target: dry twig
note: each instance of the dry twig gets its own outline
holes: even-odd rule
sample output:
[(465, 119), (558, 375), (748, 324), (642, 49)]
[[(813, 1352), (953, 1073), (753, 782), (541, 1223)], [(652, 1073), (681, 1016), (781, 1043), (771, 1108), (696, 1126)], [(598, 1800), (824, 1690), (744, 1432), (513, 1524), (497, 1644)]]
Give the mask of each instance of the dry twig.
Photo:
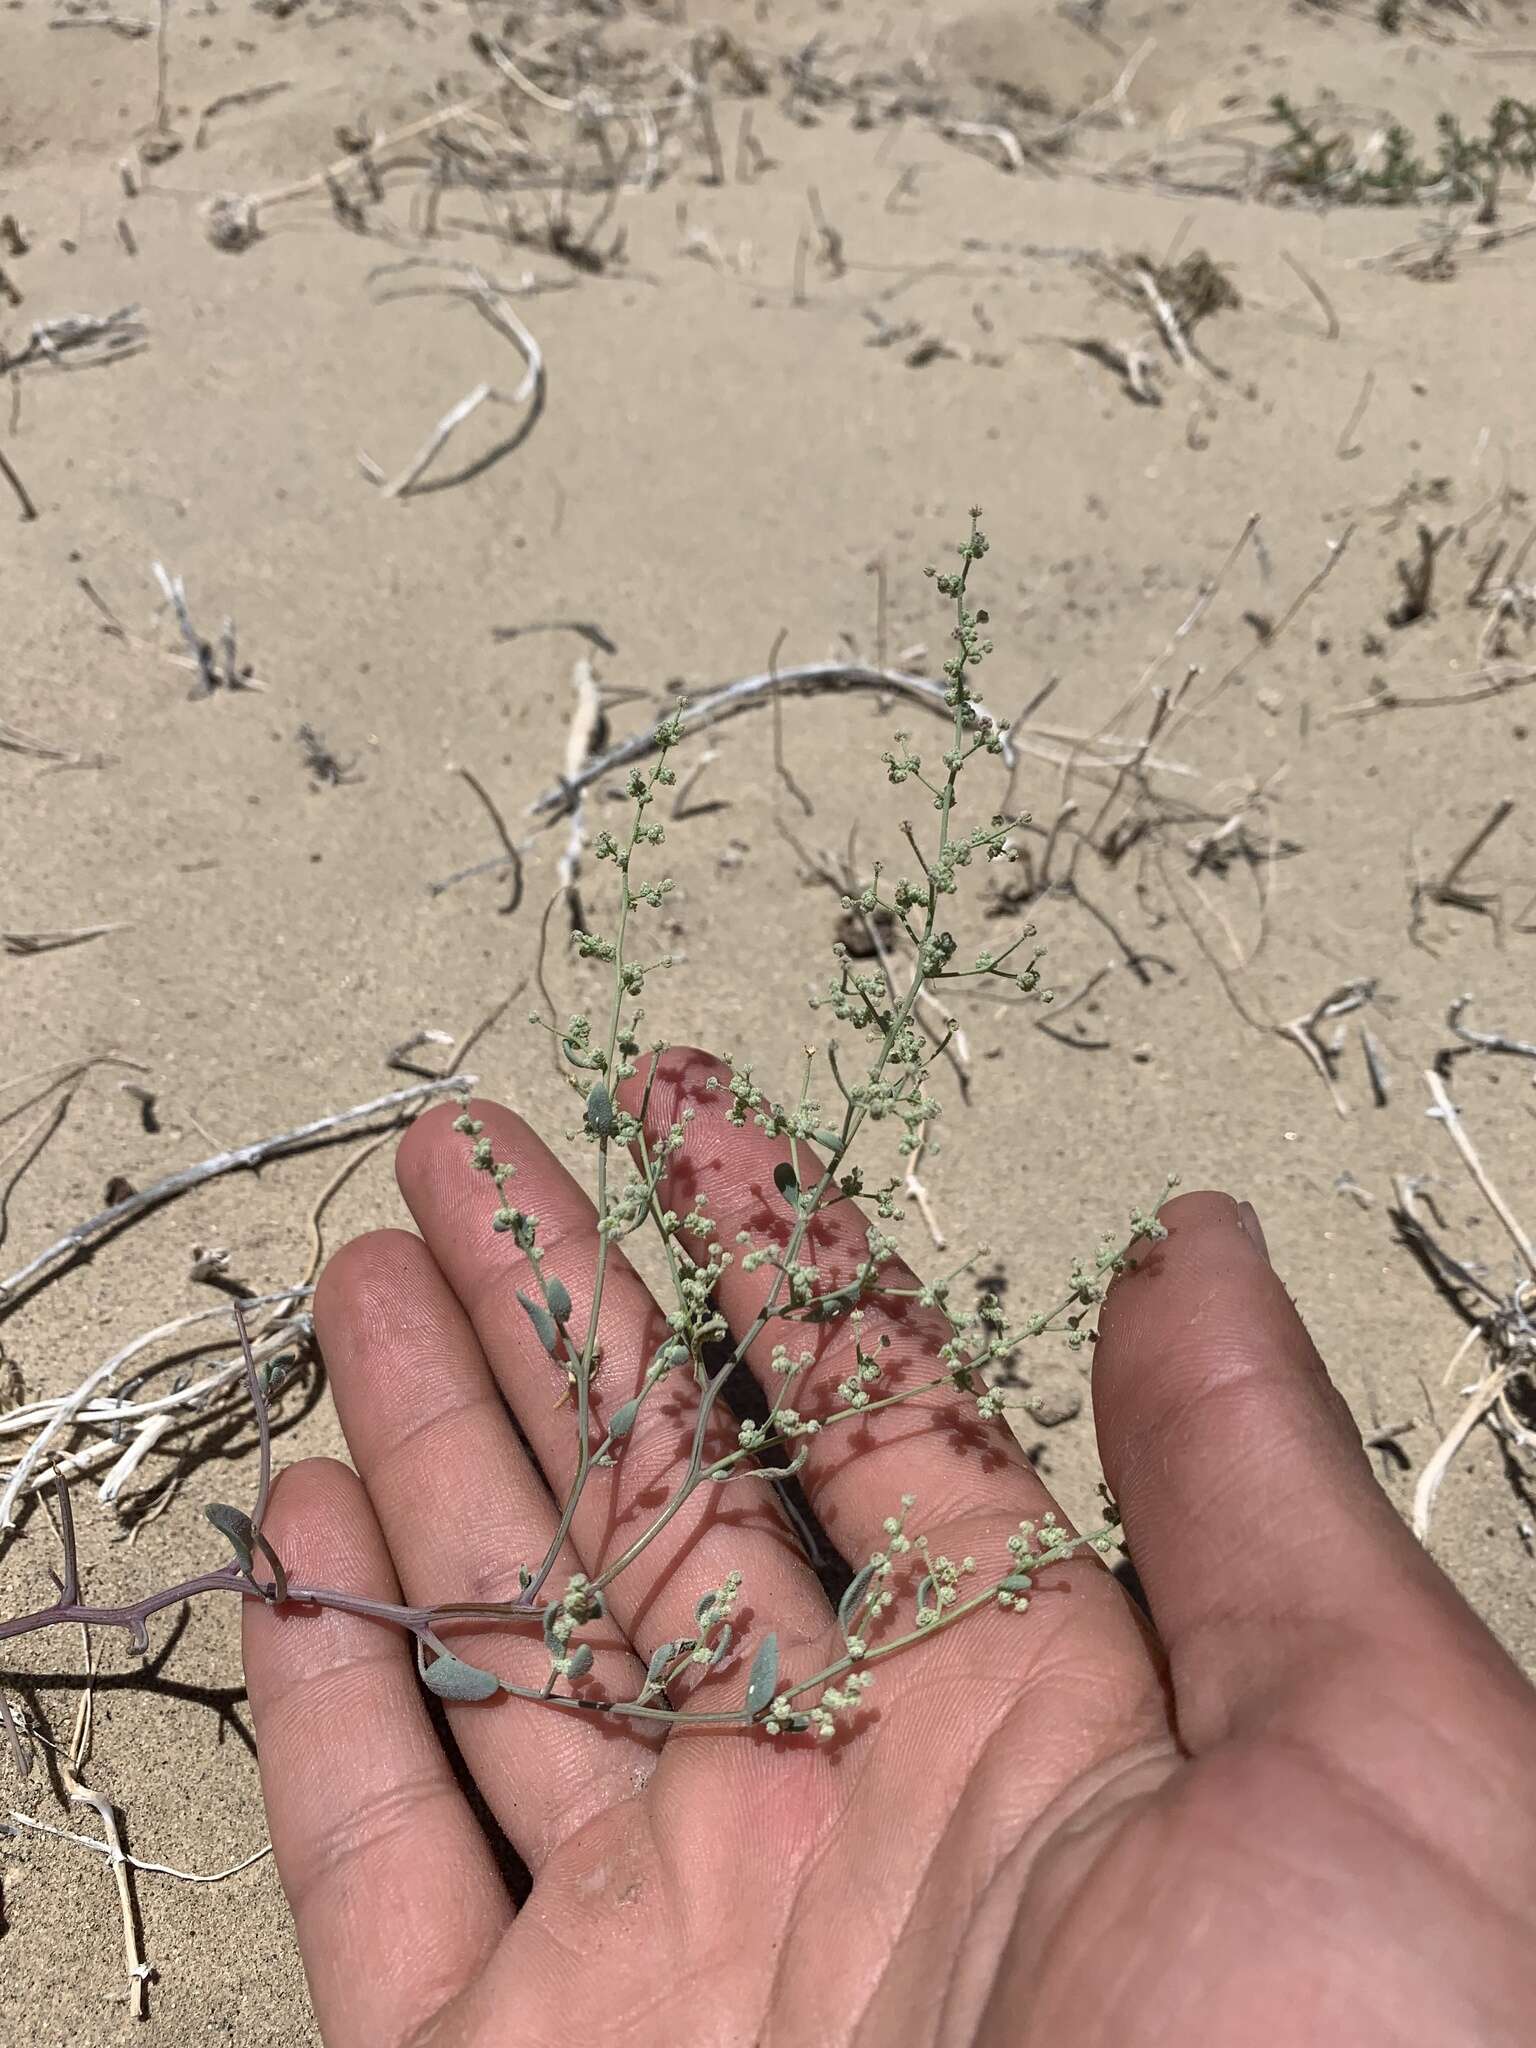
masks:
[(1363, 420), (1375, 387), (1375, 372), (1369, 369), (1365, 375), (1360, 393), (1355, 405), (1339, 436), (1334, 450), (1340, 460), (1354, 460), (1362, 453), (1362, 446), (1353, 439)]
[[(374, 1115), (400, 1111), (436, 1095), (462, 1091), (473, 1086), (476, 1076), (457, 1074), (386, 1095), (344, 1111), (323, 1116), (292, 1130), (220, 1153), (170, 1175), (117, 1201), (99, 1214), (78, 1223), (0, 1283), (0, 1306), (36, 1283), (56, 1267), (168, 1199), (226, 1173), (256, 1167), (268, 1159), (300, 1149), (335, 1130)], [(6, 1526), (4, 1513), (0, 1511), (0, 1527)]]
[(1510, 1397), (1517, 1386), (1529, 1397), (1536, 1362), (1536, 1249), (1487, 1171), (1436, 1071), (1424, 1075), (1432, 1100), (1431, 1114), (1443, 1123), (1473, 1179), (1511, 1239), (1522, 1269), (1507, 1292), (1500, 1294), (1476, 1264), (1453, 1256), (1418, 1210), (1419, 1183), (1398, 1177), (1395, 1218), (1402, 1235), (1440, 1289), (1469, 1325), (1443, 1376), (1449, 1382), (1474, 1344), (1484, 1347), (1485, 1371), (1469, 1390), (1461, 1411), (1421, 1473), (1413, 1497), (1413, 1527), (1420, 1540), (1427, 1543), (1435, 1499), (1455, 1457), (1474, 1427), (1485, 1418), (1513, 1445), (1530, 1448), (1536, 1440), (1517, 1417)]
[[(679, 714), (684, 735), (753, 708), (777, 693), (811, 694), (821, 690), (865, 689), (911, 698), (946, 719), (953, 717), (945, 703), (946, 685), (898, 670), (883, 670), (853, 663), (827, 662), (767, 672), (737, 680), (685, 705)], [(576, 775), (545, 791), (529, 806), (529, 815), (540, 816), (567, 808), (593, 782), (650, 754), (655, 746), (658, 722), (589, 760)], [(1035, 751), (1032, 741), (1022, 738), (1005, 742), (1005, 758), (1011, 765), (1015, 748)]]
[(39, 516), (38, 509), (27, 488), (4, 450), (0, 450), (0, 473), (9, 485), (18, 501), (21, 523), (35, 522)]
[(66, 949), (129, 927), (127, 920), (70, 928), (53, 928), (29, 931), (13, 930), (0, 930), (0, 944), (8, 954), (15, 956), (34, 955)]
[[(510, 868), (512, 876), (511, 894), (502, 908), (502, 914), (509, 915), (516, 911), (522, 902), (524, 887), (522, 848), (514, 842), (499, 808), (481, 780), (469, 769), (457, 766), (453, 771), (469, 786), (484, 808), (501, 843), (503, 851), (501, 858), (464, 872), (483, 872), (491, 868)], [(438, 894), (464, 876), (459, 875), (429, 886), (432, 894)]]
[[(154, 1397), (142, 1393), (149, 1374), (141, 1365), (123, 1393), (113, 1392), (113, 1383), (129, 1364), (188, 1330), (234, 1313), (236, 1304), (224, 1301), (215, 1306), (188, 1312), (131, 1340), (66, 1394), (22, 1401), (0, 1413), (0, 1439), (42, 1432), (8, 1467), (6, 1505), (0, 1505), (0, 1529), (16, 1502), (63, 1477), (77, 1476), (103, 1464), (119, 1465), (124, 1455), (123, 1437), (167, 1415), (185, 1422), (207, 1416), (216, 1398), (244, 1374), (243, 1355), (212, 1364), (198, 1378)], [(308, 1340), (310, 1317), (297, 1307), (312, 1292), (306, 1283), (272, 1294), (247, 1298), (238, 1304), (243, 1313), (272, 1308), (273, 1318), (253, 1343), (258, 1362), (273, 1361)], [(101, 1441), (74, 1453), (56, 1449), (46, 1465), (42, 1455), (77, 1428), (104, 1432)]]
[(71, 750), (26, 732), (0, 719), (0, 750), (37, 758), (55, 768), (103, 768), (112, 764), (113, 757), (103, 754), (86, 754)]
[(1471, 1175), (1514, 1245), (1531, 1279), (1536, 1281), (1536, 1247), (1489, 1176), (1438, 1073), (1430, 1069), (1423, 1075), (1434, 1105), (1431, 1113), (1441, 1121)]
[(1331, 341), (1339, 339), (1342, 329), (1337, 312), (1331, 300), (1318, 282), (1289, 251), (1281, 250), (1282, 259), (1300, 280), (1313, 298), (1322, 312), (1326, 323), (1326, 338)]
[(556, 867), (559, 887), (565, 897), (573, 929), (584, 921), (577, 886), (585, 840), (584, 778), (603, 727), (602, 705), (592, 664), (583, 656), (575, 662), (572, 673), (573, 705), (566, 740), (563, 785), (572, 792), (567, 839)]
[(1409, 937), (1416, 944), (1423, 944), (1420, 937), (1425, 921), (1425, 905), (1460, 909), (1492, 918), (1497, 926), (1500, 918), (1500, 900), (1497, 892), (1471, 890), (1462, 883), (1465, 871), (1515, 809), (1514, 799), (1505, 797), (1498, 802), (1489, 816), (1453, 860), (1440, 879), (1425, 880), (1416, 871), (1412, 883), (1409, 928)]
[(1403, 589), (1403, 599), (1387, 614), (1388, 624), (1401, 629), (1430, 615), (1433, 608), (1433, 587), (1439, 555), (1454, 533), (1454, 526), (1447, 525), (1436, 531), (1420, 520), (1416, 529), (1418, 551), (1415, 556), (1398, 560), (1397, 573)]
[(151, 567), (164, 597), (171, 608), (188, 651), (188, 663), (199, 677), (190, 694), (194, 699), (211, 695), (221, 688), (230, 691), (261, 689), (248, 666), (238, 662), (234, 619), (227, 617), (223, 622), (217, 654), (212, 642), (199, 634), (191, 618), (182, 577), (172, 577), (158, 560)]
[(1463, 1022), (1466, 1010), (1475, 998), (1470, 994), (1463, 994), (1450, 1004), (1447, 1015), (1447, 1023), (1450, 1030), (1467, 1048), (1497, 1054), (1506, 1054), (1536, 1060), (1536, 1044), (1513, 1037), (1501, 1031), (1476, 1031)]
[(1412, 1524), (1415, 1534), (1421, 1542), (1427, 1543), (1435, 1498), (1452, 1461), (1473, 1428), (1493, 1406), (1503, 1388), (1505, 1375), (1502, 1367), (1485, 1374), (1472, 1390), (1456, 1420), (1422, 1470), (1415, 1487), (1412, 1506)]
[(35, 324), (18, 353), (8, 353), (0, 346), (0, 376), (10, 375), (43, 361), (60, 370), (76, 370), (119, 361), (143, 351), (148, 345), (147, 331), (136, 306), (129, 305), (106, 315), (65, 315)]
[[(515, 389), (508, 393), (488, 382), (481, 383), (443, 415), (409, 464), (392, 479), (366, 453), (359, 453), (359, 463), (368, 479), (381, 487), (386, 497), (405, 498), (415, 493), (423, 476), (454, 431), (485, 403), (528, 407), (510, 440), (457, 474), (424, 488), (438, 489), (475, 475), (520, 444), (538, 421), (545, 401), (545, 366), (539, 344), (509, 302), (504, 290), (492, 284), (479, 270), (466, 265), (463, 284), (438, 286), (443, 292), (468, 300), (493, 328), (516, 347), (525, 361), (525, 374)], [(384, 293), (385, 301), (399, 294)]]
[(206, 146), (210, 124), (221, 113), (240, 107), (258, 104), (291, 88), (291, 82), (285, 79), (225, 92), (217, 96), (202, 109), (194, 136), (194, 149), (201, 149)]
[(1318, 1029), (1324, 1021), (1346, 1015), (1366, 1005), (1374, 997), (1375, 983), (1368, 980), (1357, 980), (1346, 984), (1322, 998), (1311, 1011), (1278, 1027), (1280, 1033), (1300, 1046), (1326, 1086), (1337, 1113), (1341, 1118), (1350, 1115), (1349, 1107), (1337, 1084), (1337, 1068), (1342, 1046), (1340, 1041), (1325, 1044)]

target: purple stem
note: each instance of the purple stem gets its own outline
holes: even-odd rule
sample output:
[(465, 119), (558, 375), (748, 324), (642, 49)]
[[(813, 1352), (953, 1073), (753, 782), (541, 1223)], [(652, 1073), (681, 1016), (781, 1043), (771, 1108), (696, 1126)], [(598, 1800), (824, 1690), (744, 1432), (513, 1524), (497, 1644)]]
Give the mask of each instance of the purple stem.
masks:
[[(271, 1600), (271, 1592), (250, 1579), (239, 1564), (232, 1563), (218, 1571), (204, 1574), (119, 1606), (89, 1606), (65, 1597), (47, 1607), (0, 1620), (0, 1642), (42, 1629), (72, 1623), (125, 1629), (141, 1648), (145, 1622), (152, 1614), (206, 1592), (236, 1592), (244, 1597)], [(414, 1607), (370, 1600), (335, 1588), (288, 1585), (285, 1604), (318, 1606), (394, 1624), (416, 1635), (436, 1622), (474, 1618), (531, 1622), (540, 1619), (540, 1610), (523, 1602), (446, 1604)]]
[(271, 1442), (268, 1406), (262, 1391), (243, 1311), (243, 1304), (237, 1301), (233, 1304), (233, 1315), (240, 1343), (245, 1376), (255, 1415), (259, 1442), (259, 1477), (256, 1503), (251, 1516), (252, 1527), (259, 1534), (269, 1495), (271, 1476)]
[(69, 1493), (62, 1476), (56, 1469), (54, 1474), (60, 1519), (60, 1529), (63, 1554), (63, 1576), (60, 1586), (60, 1603), (73, 1604), (78, 1601), (78, 1565), (76, 1543)]

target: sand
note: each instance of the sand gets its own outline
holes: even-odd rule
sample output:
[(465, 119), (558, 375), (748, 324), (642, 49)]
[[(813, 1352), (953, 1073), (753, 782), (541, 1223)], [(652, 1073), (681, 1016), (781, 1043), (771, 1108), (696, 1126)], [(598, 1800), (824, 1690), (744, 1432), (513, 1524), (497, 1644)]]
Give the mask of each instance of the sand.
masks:
[[(109, 1051), (143, 1070), (102, 1066), (0, 1127), (0, 1268), (9, 1271), (128, 1184), (407, 1085), (386, 1055), (422, 1029), (458, 1036), (512, 997), (472, 1057), (484, 1086), (558, 1129), (569, 1104), (525, 1012), (565, 827), (538, 836), (517, 910), (495, 873), (433, 895), (427, 884), (498, 851), (468, 768), (518, 837), (564, 762), (576, 660), (589, 657), (619, 737), (669, 703), (770, 664), (881, 659), (933, 672), (945, 625), (921, 570), (985, 506), (995, 702), (1014, 714), (1051, 682), (1015, 792), (1047, 830), (1061, 814), (1061, 733), (1146, 735), (1155, 684), (1204, 705), (1157, 740), (1159, 804), (1142, 839), (1105, 857), (1107, 782), (1079, 776), (1052, 875), (1075, 881), (1034, 906), (1062, 1003), (1111, 970), (1047, 1035), (1023, 1009), (969, 1003), (970, 1102), (953, 1085), (925, 1181), (948, 1243), (1031, 1302), (1169, 1171), (1253, 1199), (1296, 1299), (1365, 1430), (1405, 1428), (1382, 1480), (1404, 1509), (1476, 1366), (1441, 1381), (1464, 1328), (1393, 1227), (1393, 1176), (1425, 1176), (1447, 1241), (1508, 1285), (1512, 1248), (1428, 1107), (1423, 1079), (1463, 993), (1472, 1025), (1533, 1039), (1533, 690), (1354, 715), (1375, 696), (1455, 696), (1490, 666), (1469, 588), (1498, 534), (1512, 556), (1533, 515), (1528, 310), (1536, 241), (1462, 242), (1427, 278), (1373, 260), (1471, 208), (1310, 205), (1194, 188), (1236, 175), (1228, 125), (1271, 95), (1389, 110), (1423, 138), (1446, 108), (1478, 127), (1497, 92), (1536, 90), (1536, 22), (1501, 4), (1483, 33), (1456, 8), (1421, 8), (1392, 36), (1361, 6), (854, 7), (718, 4), (769, 85), (749, 98), (723, 59), (712, 74), (720, 172), (697, 125), (662, 150), (653, 189), (626, 191), (597, 240), (600, 269), (550, 247), (544, 193), (517, 196), (527, 241), (509, 239), (507, 199), (447, 190), (425, 241), (426, 143), (347, 219), (320, 193), (270, 208), (238, 254), (206, 238), (202, 201), (298, 181), (338, 156), (337, 130), (380, 133), (497, 83), (455, 5), (174, 8), (161, 38), (51, 23), (48, 0), (12, 0), (0, 16), (0, 208), (22, 231), (0, 333), (14, 356), (34, 323), (137, 306), (145, 346), (74, 372), (40, 359), (17, 371), (0, 443), (38, 512), (25, 522), (0, 478), (0, 720), (96, 767), (0, 751), (0, 927), (16, 933), (114, 925), (85, 944), (0, 957), (4, 1081)], [(781, 778), (765, 714), (727, 723), (670, 839), (679, 971), (656, 994), (657, 1031), (739, 1050), (787, 1085), (839, 912), (794, 848), (867, 861), (896, 841), (878, 755), (913, 712), (861, 694), (787, 701)], [(157, 1629), (150, 1682), (117, 1641), (100, 1641), (91, 1781), (119, 1805), (135, 1855), (212, 1872), (265, 1839), (233, 1611), (222, 1603)], [(218, 1298), (190, 1275), (198, 1246), (261, 1292), (303, 1275), (310, 1207), (347, 1155), (328, 1148), (217, 1181), (139, 1222), (6, 1312), (0, 1342), (32, 1395), (62, 1392), (136, 1333)], [(138, 1879), (152, 2029), (165, 2043), (314, 2039), (292, 1929), (269, 1861), (217, 1888)], [(131, 2032), (110, 1873), (84, 1849), (21, 1835), (0, 1842), (0, 2038), (94, 2048)], [(1529, 1455), (1476, 1429), (1435, 1503), (1434, 1553), (1526, 1668), (1536, 1669)], [(461, 297), (381, 299), (369, 273), (417, 252), (544, 287), (514, 299), (547, 364), (544, 404), (483, 407), (429, 476), (518, 444), (454, 486), (391, 499), (359, 467), (403, 468), (441, 414), (485, 379), (511, 392), (519, 357)], [(101, 1599), (200, 1569), (216, 1552), (199, 1505), (249, 1487), (249, 1431), (231, 1430), (152, 1522), (76, 1491), (83, 1559)], [(1450, 1083), (1491, 1176), (1536, 1226), (1531, 1060), (1467, 1052)], [(1204, 251), (1238, 295), (1195, 334), (1206, 364), (1179, 365), (1153, 321), (1072, 251), (1165, 261)], [(615, 4), (521, 9), (509, 41), (688, 56), (695, 22)], [(1029, 1361), (1044, 1408), (1072, 1419), (1024, 1433), (1069, 1507), (1089, 1498), (1094, 1468), (1084, 1362), (1058, 1348)], [(230, 615), (257, 688), (196, 694), (153, 564), (161, 562), (213, 638)], [(83, 1647), (63, 1632), (6, 1656), (5, 1683), (68, 1738)], [(383, 1147), (326, 1210), (326, 1244), (403, 1216)], [(1324, 1022), (1347, 1115), (1284, 1024), (1359, 981), (1370, 1007)], [(44, 1597), (52, 1538), (36, 1509), (0, 1564), (8, 1609)], [(342, 1449), (319, 1385), (283, 1411), (279, 1459)], [(1393, 625), (1420, 519), (1445, 539), (1427, 616)], [(942, 127), (1003, 114), (1051, 147), (1010, 170), (1006, 144)], [(7, 1764), (3, 1806), (72, 1826), (45, 1772), (19, 1787)], [(816, 38), (801, 77), (885, 79), (858, 97), (789, 93), (787, 65)], [(535, 149), (568, 147), (571, 122), (507, 89)], [(594, 986), (561, 945), (557, 911), (547, 977), (562, 1008)], [(1505, 795), (1515, 806), (1441, 902), (1433, 888)], [(1170, 643), (1256, 513), (1260, 522), (1188, 634)], [(1160, 403), (1140, 403), (1113, 363), (1144, 352)], [(1517, 616), (1493, 665), (1513, 677), (1532, 657)], [(348, 773), (328, 782), (305, 762), (303, 725)], [(1357, 1029), (1365, 1023), (1391, 1082), (1376, 1104)], [(585, 620), (608, 645), (556, 629), (497, 639), (497, 628)], [(174, 1470), (174, 1437), (134, 1482), (147, 1493)], [(1348, 549), (1298, 614), (1287, 611), (1348, 534)], [(577, 241), (601, 200), (572, 196)], [(122, 1080), (154, 1092), (154, 1130)], [(1530, 220), (1515, 179), (1501, 221)]]

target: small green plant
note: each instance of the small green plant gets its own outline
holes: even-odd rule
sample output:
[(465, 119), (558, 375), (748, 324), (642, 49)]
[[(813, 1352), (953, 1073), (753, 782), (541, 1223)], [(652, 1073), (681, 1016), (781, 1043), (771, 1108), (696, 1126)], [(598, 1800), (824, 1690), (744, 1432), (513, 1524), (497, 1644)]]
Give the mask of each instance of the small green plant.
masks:
[[(1009, 1398), (996, 1381), (1022, 1345), (1056, 1330), (1081, 1347), (1097, 1302), (1138, 1241), (1165, 1234), (1152, 1210), (1134, 1211), (1127, 1232), (1075, 1264), (1055, 1304), (1014, 1321), (991, 1293), (964, 1307), (956, 1290), (973, 1261), (923, 1284), (895, 1259), (903, 1175), (880, 1176), (854, 1158), (875, 1129), (895, 1133), (897, 1160), (919, 1154), (942, 1107), (930, 1082), (956, 1024), (930, 1031), (918, 1008), (958, 981), (992, 981), (1047, 1002), (1033, 926), (966, 958), (952, 930), (955, 901), (976, 866), (1011, 860), (1018, 817), (962, 818), (962, 787), (975, 762), (1007, 755), (1007, 734), (980, 703), (973, 676), (993, 650), (969, 584), (989, 545), (974, 511), (954, 569), (929, 572), (952, 615), (952, 652), (944, 667), (948, 741), (934, 758), (904, 733), (883, 759), (889, 785), (920, 797), (928, 822), (900, 827), (911, 861), (843, 897), (845, 914), (877, 925), (905, 952), (905, 987), (883, 956), (875, 970), (838, 942), (832, 975), (812, 1004), (840, 1036), (806, 1055), (794, 1094), (779, 1101), (762, 1089), (749, 1062), (733, 1058), (711, 1082), (729, 1124), (754, 1123), (786, 1149), (774, 1179), (778, 1215), (725, 1243), (700, 1196), (683, 1215), (666, 1204), (670, 1168), (688, 1143), (691, 1108), (660, 1130), (649, 1110), (663, 1045), (643, 1049), (646, 986), (673, 962), (644, 943), (645, 922), (666, 906), (675, 884), (656, 864), (667, 834), (658, 814), (682, 732), (680, 711), (655, 729), (652, 759), (629, 774), (627, 828), (599, 834), (593, 850), (614, 881), (607, 929), (577, 932), (577, 953), (609, 970), (605, 1013), (530, 1020), (551, 1030), (579, 1111), (571, 1141), (588, 1152), (598, 1227), (588, 1310), (580, 1319), (535, 1215), (517, 1206), (517, 1165), (501, 1158), (466, 1101), (455, 1126), (467, 1142), (467, 1167), (491, 1183), (484, 1225), (522, 1265), (517, 1301), (570, 1395), (576, 1457), (547, 1552), (519, 1565), (519, 1598), (498, 1604), (391, 1605), (293, 1581), (261, 1527), (270, 1478), (269, 1394), (240, 1327), (262, 1459), (254, 1511), (216, 1505), (206, 1511), (235, 1554), (223, 1568), (116, 1608), (82, 1600), (66, 1487), (58, 1487), (64, 1561), (58, 1601), (0, 1622), (0, 1640), (69, 1621), (122, 1629), (143, 1650), (152, 1614), (206, 1591), (325, 1606), (393, 1624), (413, 1636), (422, 1683), (448, 1700), (516, 1696), (560, 1709), (657, 1721), (755, 1726), (774, 1736), (829, 1737), (858, 1706), (876, 1665), (987, 1607), (1025, 1612), (1038, 1572), (1084, 1548), (1110, 1549), (1119, 1522), (1111, 1504), (1101, 1527), (1076, 1535), (1053, 1518), (1021, 1522), (996, 1560), (938, 1555), (910, 1527), (914, 1498), (892, 1500), (881, 1549), (854, 1560), (838, 1609), (842, 1651), (810, 1672), (783, 1670), (772, 1615), (755, 1625), (736, 1707), (690, 1708), (689, 1683), (733, 1656), (742, 1574), (732, 1570), (698, 1601), (692, 1632), (658, 1647), (633, 1698), (603, 1698), (590, 1687), (594, 1648), (584, 1635), (605, 1616), (608, 1592), (700, 1489), (747, 1479), (782, 1485), (805, 1460), (809, 1440), (898, 1404), (948, 1390), (994, 1419)], [(555, 1578), (558, 1557), (588, 1490), (611, 1484), (660, 1388), (680, 1380), (695, 1388), (683, 1476), (633, 1541), (594, 1571)], [(623, 1244), (644, 1231), (656, 1238), (669, 1286), (665, 1333), (636, 1386), (607, 1385), (600, 1339), (605, 1283)], [(516, 1684), (456, 1655), (444, 1632), (466, 1618), (541, 1630), (549, 1668), (542, 1686)], [(927, 1373), (890, 1383), (883, 1335), (865, 1336), (871, 1310), (912, 1303), (942, 1312), (948, 1331)], [(743, 1420), (722, 1450), (718, 1429), (728, 1382), (772, 1324), (774, 1389), (762, 1421)], [(731, 1263), (769, 1276), (758, 1315), (733, 1343), (715, 1300), (716, 1283)], [(819, 1219), (859, 1199), (873, 1207), (852, 1269), (823, 1270)], [(817, 1369), (833, 1326), (852, 1335), (836, 1374)]]
[(1284, 130), (1270, 173), (1271, 181), (1322, 200), (1345, 204), (1476, 203), (1481, 220), (1496, 218), (1502, 180), (1507, 173), (1536, 176), (1536, 104), (1504, 95), (1490, 110), (1484, 135), (1469, 135), (1453, 114), (1438, 116), (1434, 152), (1422, 155), (1409, 130), (1394, 122), (1362, 144), (1342, 129), (1326, 134), (1319, 118), (1302, 113), (1283, 93), (1270, 101), (1270, 115)]
[(1276, 93), (1270, 101), (1270, 116), (1286, 130), (1276, 153), (1280, 160), (1274, 174), (1279, 181), (1309, 194), (1334, 195), (1354, 158), (1354, 147), (1347, 135), (1322, 136), (1317, 123), (1304, 117), (1286, 95)]

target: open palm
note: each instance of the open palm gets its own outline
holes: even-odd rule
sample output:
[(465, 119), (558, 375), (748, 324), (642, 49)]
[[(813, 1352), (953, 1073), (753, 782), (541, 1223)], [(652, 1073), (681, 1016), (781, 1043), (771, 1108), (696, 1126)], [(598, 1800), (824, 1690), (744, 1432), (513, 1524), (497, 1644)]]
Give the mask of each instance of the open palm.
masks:
[[(323, 2034), (332, 2048), (587, 2044), (787, 2048), (1247, 2044), (1525, 2043), (1536, 2033), (1536, 1696), (1399, 1523), (1267, 1257), (1251, 1211), (1199, 1194), (1164, 1211), (1169, 1232), (1110, 1293), (1093, 1375), (1100, 1446), (1156, 1629), (1090, 1555), (1042, 1571), (1025, 1613), (991, 1608), (880, 1666), (864, 1712), (830, 1743), (692, 1726), (661, 1738), (606, 1719), (507, 1699), (445, 1709), (462, 1767), (533, 1881), (519, 1908), (439, 1734), (400, 1633), (341, 1612), (247, 1607), (246, 1657), (271, 1829)], [(547, 1548), (575, 1456), (562, 1382), (514, 1299), (526, 1262), (488, 1224), (496, 1199), (439, 1110), (417, 1122), (400, 1148), (399, 1179), (422, 1236), (379, 1231), (332, 1260), (317, 1295), (316, 1320), (356, 1472), (323, 1460), (293, 1468), (276, 1489), (266, 1527), (293, 1574), (383, 1600), (503, 1602)], [(810, 1440), (802, 1479), (823, 1529), (855, 1565), (880, 1548), (903, 1493), (935, 1552), (1005, 1570), (1009, 1534), (1053, 1505), (1011, 1436), (956, 1394), (935, 1393)], [(785, 1679), (832, 1662), (842, 1644), (827, 1598), (765, 1487), (704, 1487), (610, 1589), (611, 1637), (593, 1672), (602, 1693), (632, 1698), (656, 1645), (689, 1634), (698, 1597), (739, 1570), (745, 1629), (777, 1628)], [(702, 1193), (725, 1243), (773, 1215), (778, 1143), (724, 1122), (706, 1054), (671, 1054), (652, 1095), (651, 1121), (665, 1131), (685, 1100), (696, 1112), (664, 1198), (680, 1211)], [(595, 1571), (629, 1544), (673, 1492), (687, 1447), (687, 1395), (648, 1403), (612, 1479), (583, 1495), (563, 1569)], [(587, 1197), (510, 1110), (475, 1106), (581, 1316), (590, 1302), (595, 1222)], [(604, 1290), (599, 1396), (617, 1403), (637, 1390), (662, 1320), (637, 1274), (614, 1261)], [(943, 1322), (918, 1310), (885, 1319), (887, 1383), (932, 1378)], [(520, 1682), (539, 1683), (542, 1651), (504, 1629), (460, 1630), (454, 1649)], [(728, 1268), (717, 1295), (734, 1328), (749, 1325), (771, 1277)], [(817, 1227), (824, 1273), (859, 1256), (863, 1225), (842, 1209)], [(733, 1658), (688, 1703), (739, 1706), (745, 1673)], [(777, 1336), (771, 1324), (749, 1362), (764, 1379)]]

